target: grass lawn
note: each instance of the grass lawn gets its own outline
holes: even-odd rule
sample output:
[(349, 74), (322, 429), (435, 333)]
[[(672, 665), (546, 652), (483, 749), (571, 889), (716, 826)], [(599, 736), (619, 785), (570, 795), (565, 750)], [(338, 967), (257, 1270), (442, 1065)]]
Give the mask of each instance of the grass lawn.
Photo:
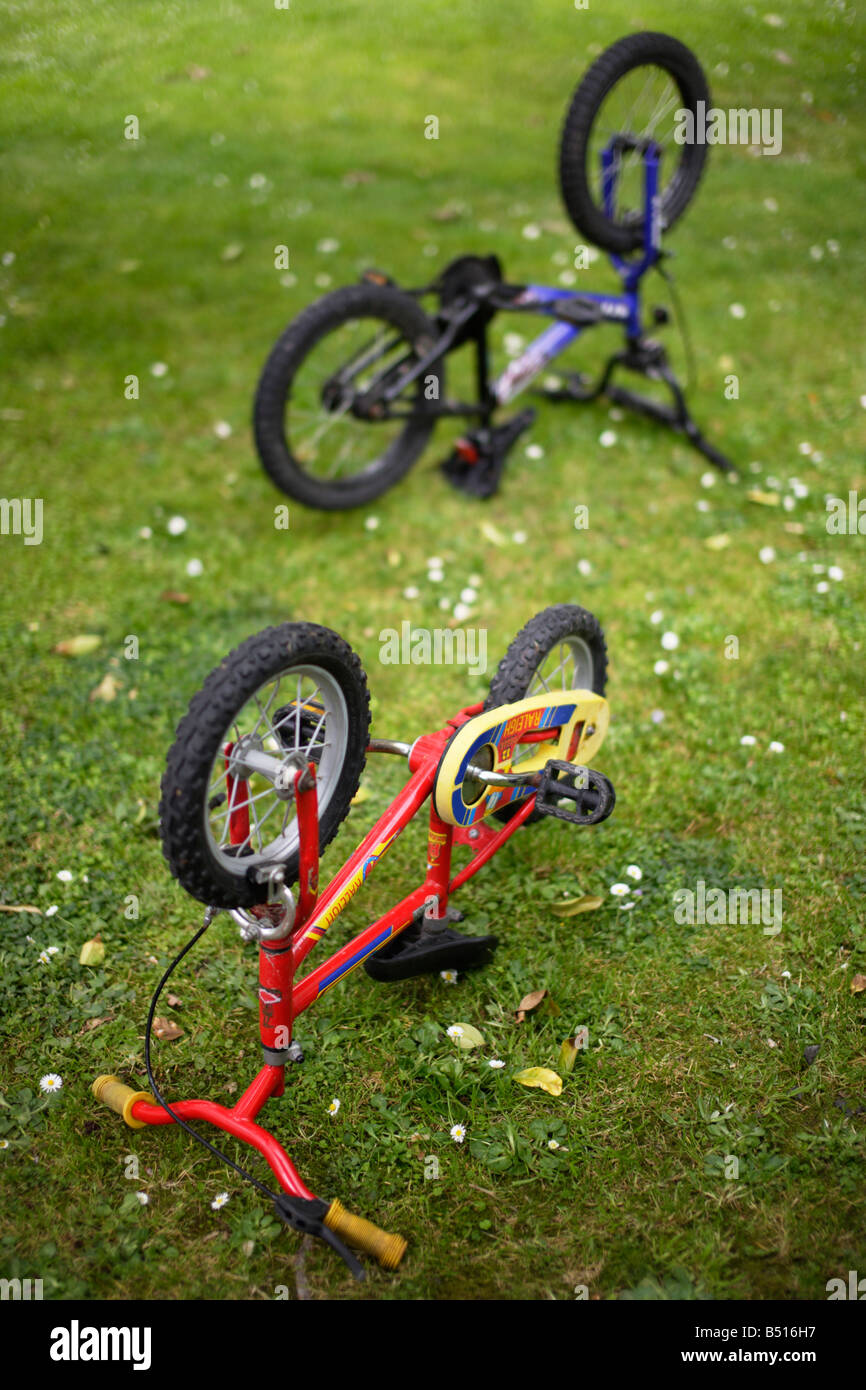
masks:
[[(758, 6), (617, 0), (582, 11), (546, 0), (456, 0), (447, 6), (294, 0), (291, 4), (4, 4), (0, 314), (3, 495), (44, 499), (43, 543), (0, 535), (3, 745), (0, 1129), (5, 1203), (0, 1275), (43, 1278), (46, 1298), (234, 1298), (444, 1299), (617, 1297), (826, 1299), (826, 1281), (866, 1267), (862, 1217), (866, 999), (854, 979), (866, 972), (863, 536), (828, 534), (825, 496), (866, 490), (862, 301), (863, 41), (851, 5), (780, 1), (775, 18)], [(611, 734), (597, 763), (618, 788), (615, 816), (590, 832), (550, 822), (522, 829), (459, 899), (470, 929), (498, 932), (496, 963), (451, 985), (434, 976), (387, 988), (357, 971), (298, 1022), (307, 1058), (268, 1117), (310, 1186), (410, 1240), (402, 1269), (355, 1284), (332, 1253), (280, 1227), (259, 1196), (181, 1132), (128, 1129), (90, 1096), (92, 1077), (112, 1070), (144, 1088), (143, 1027), (155, 982), (201, 918), (162, 863), (157, 826), (158, 781), (176, 723), (211, 667), (237, 642), (264, 625), (302, 617), (335, 627), (360, 653), (372, 690), (374, 735), (410, 740), (485, 690), (501, 653), (534, 611), (554, 602), (581, 602), (604, 622), (610, 651)], [(274, 338), (305, 304), (373, 264), (414, 285), (462, 251), (496, 252), (512, 280), (557, 280), (577, 241), (559, 204), (554, 156), (565, 103), (590, 58), (626, 32), (643, 26), (673, 32), (699, 55), (719, 105), (783, 110), (783, 153), (763, 159), (738, 146), (715, 148), (694, 205), (669, 241), (696, 351), (695, 416), (740, 467), (740, 482), (702, 484), (706, 463), (672, 435), (603, 408), (542, 406), (492, 502), (470, 503), (434, 471), (450, 442), (446, 426), (404, 482), (367, 510), (323, 515), (292, 504), (288, 532), (274, 528), (277, 494), (256, 462), (248, 418), (255, 381)], [(193, 1093), (230, 1103), (258, 1065), (254, 955), (223, 916), (172, 980), (183, 1037), (157, 1046), (157, 1071), (170, 1098)], [(404, 622), (440, 627), (473, 572), (482, 578), (470, 625), (487, 630), (490, 671), (381, 664), (379, 632)], [(783, 890), (783, 930), (678, 923), (672, 895), (698, 884)], [(423, 864), (425, 826), (418, 821), (330, 935), (337, 945), (414, 886)], [(396, 792), (404, 767), (379, 760), (324, 865), (336, 866)], [(557, 1067), (562, 1039), (584, 1024), (591, 1040), (557, 1099), (513, 1082), (522, 1066)], [(551, 909), (564, 892), (600, 895), (601, 909), (565, 919)], [(629, 912), (608, 891), (634, 863), (643, 895)], [(547, 987), (558, 1009), (512, 1020), (522, 994)], [(455, 1021), (481, 1028), (484, 1048), (460, 1053), (444, 1032)], [(594, 368), (607, 344), (604, 329), (573, 352), (573, 365)], [(87, 656), (58, 656), (56, 645), (83, 633), (100, 639)], [(101, 966), (79, 965), (80, 947), (99, 931), (107, 949)], [(601, 259), (585, 275), (595, 289), (617, 283)], [(748, 499), (750, 489), (792, 500), (772, 507)], [(43, 1097), (39, 1078), (54, 1071), (63, 1091)], [(290, 273), (273, 268), (277, 244), (289, 246)], [(442, 557), (444, 581), (427, 581), (429, 556)], [(427, 115), (439, 116), (439, 140), (424, 140)], [(575, 506), (589, 507), (589, 529), (574, 529)], [(91, 698), (108, 674), (115, 698)]]

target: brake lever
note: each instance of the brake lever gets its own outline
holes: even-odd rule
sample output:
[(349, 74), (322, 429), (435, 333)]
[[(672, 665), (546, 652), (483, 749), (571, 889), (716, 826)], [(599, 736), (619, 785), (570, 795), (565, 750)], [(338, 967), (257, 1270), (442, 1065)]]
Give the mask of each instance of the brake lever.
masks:
[(337, 1253), (357, 1280), (362, 1281), (366, 1279), (366, 1272), (349, 1248), (343, 1243), (337, 1235), (323, 1223), (328, 1210), (328, 1204), (318, 1198), (310, 1199), (294, 1197), (283, 1192), (275, 1198), (274, 1205), (276, 1212), (284, 1222), (302, 1234), (311, 1235), (324, 1241)]

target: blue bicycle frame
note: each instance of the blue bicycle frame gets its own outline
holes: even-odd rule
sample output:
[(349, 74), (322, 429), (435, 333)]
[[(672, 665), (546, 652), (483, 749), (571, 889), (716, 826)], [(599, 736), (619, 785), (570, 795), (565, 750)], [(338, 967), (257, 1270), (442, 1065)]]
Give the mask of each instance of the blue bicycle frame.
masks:
[[(599, 318), (592, 324), (580, 325), (559, 321), (535, 338), (521, 355), (512, 361), (490, 387), (496, 404), (508, 403), (588, 327), (603, 322), (623, 324), (628, 339), (639, 340), (643, 331), (639, 291), (640, 279), (659, 258), (661, 239), (660, 201), (658, 191), (660, 148), (652, 141), (643, 148), (644, 183), (643, 250), (639, 260), (627, 260), (611, 253), (610, 259), (623, 281), (623, 293), (603, 294), (530, 284), (514, 301), (514, 308), (531, 309), (536, 306), (539, 313), (554, 312), (549, 306), (559, 301), (575, 300), (590, 301), (599, 307)], [(605, 213), (613, 219), (622, 148), (618, 137), (605, 148), (602, 157), (602, 187)]]

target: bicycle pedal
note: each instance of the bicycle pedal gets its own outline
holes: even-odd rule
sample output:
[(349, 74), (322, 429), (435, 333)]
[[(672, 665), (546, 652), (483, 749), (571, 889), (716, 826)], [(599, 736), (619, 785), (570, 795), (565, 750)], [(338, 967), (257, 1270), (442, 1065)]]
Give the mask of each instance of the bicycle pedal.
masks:
[[(558, 760), (548, 760), (542, 773), (535, 801), (535, 811), (576, 825), (591, 825), (605, 820), (613, 811), (615, 803), (615, 790), (608, 778), (593, 769)], [(562, 805), (563, 801), (572, 803), (574, 810)]]
[(534, 422), (536, 411), (528, 407), (500, 425), (474, 430), (457, 440), (452, 454), (440, 465), (442, 472), (452, 485), (462, 491), (481, 498), (492, 496), (497, 490), (509, 451), (522, 433)]
[(379, 982), (394, 982), (447, 969), (464, 971), (489, 964), (499, 939), (492, 935), (473, 937), (465, 936), (444, 924), (425, 922), (410, 927), (364, 962), (364, 969), (369, 976)]

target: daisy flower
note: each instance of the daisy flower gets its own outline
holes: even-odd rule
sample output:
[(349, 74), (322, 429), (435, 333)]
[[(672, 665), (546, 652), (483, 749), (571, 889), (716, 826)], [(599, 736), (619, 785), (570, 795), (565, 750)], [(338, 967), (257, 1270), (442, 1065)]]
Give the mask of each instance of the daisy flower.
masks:
[(464, 1032), (463, 1028), (459, 1025), (451, 1025), (446, 1029), (447, 1036), (453, 1040), (461, 1038)]
[(58, 909), (58, 905), (51, 905), (46, 909), (45, 914), (45, 918), (51, 917), (57, 913)]
[(625, 875), (634, 881), (637, 882), (641, 881), (643, 876), (640, 867), (635, 864), (629, 864), (625, 870)]
[(773, 753), (780, 754), (784, 752), (784, 744), (774, 740), (768, 746), (768, 751)]
[(169, 534), (173, 536), (178, 536), (182, 534), (186, 531), (188, 523), (184, 517), (179, 515), (170, 517), (167, 523), (166, 528)]
[(220, 420), (214, 424), (214, 433), (218, 438), (223, 439), (229, 438), (232, 433), (232, 428), (229, 422)]
[(47, 951), (43, 950), (40, 954), (38, 959), (41, 963), (46, 964), (50, 963), (50, 957)]
[(667, 673), (669, 669), (669, 663), (663, 659), (659, 659), (654, 664), (654, 673), (660, 676)]
[(143, 1207), (149, 1203), (149, 1196), (146, 1192), (140, 1191), (135, 1194), (138, 1200)]
[(578, 572), (584, 577), (588, 577), (592, 570), (592, 564), (586, 559), (584, 558), (579, 560), (577, 566)]
[(617, 435), (615, 431), (609, 429), (602, 432), (599, 438), (599, 443), (602, 447), (609, 448), (613, 446), (617, 441)]
[(661, 638), (661, 644), (664, 649), (668, 651), (672, 651), (678, 648), (680, 639), (677, 634), (672, 631), (666, 631)]
[(52, 956), (59, 953), (60, 948), (56, 946), (49, 946), (47, 949), (47, 955)]
[(10, 1146), (8, 1140), (4, 1139), (0, 1139), (0, 1150), (5, 1150)]
[(555, 1138), (551, 1138), (548, 1142), (548, 1149), (552, 1151), (556, 1151), (560, 1148), (560, 1144)]
[(71, 882), (73, 878), (72, 872), (66, 869), (63, 869), (57, 872), (56, 877), (59, 881), (66, 883)]
[(378, 517), (374, 515), (366, 516), (364, 523), (365, 529), (372, 532), (378, 529), (380, 523)]
[(41, 1078), (39, 1082), (40, 1089), (45, 1093), (53, 1093), (57, 1092), (61, 1089), (63, 1084), (60, 1075), (53, 1073), (48, 1073)]
[(628, 884), (622, 883), (614, 883), (610, 888), (611, 895), (618, 897), (623, 897), (630, 893), (631, 890)]
[(186, 566), (186, 572), (189, 577), (198, 577), (202, 575), (203, 571), (203, 563), (199, 558), (194, 558), (189, 560)]
[(755, 745), (757, 740), (754, 735), (746, 734), (741, 737), (740, 742), (742, 746), (750, 747)]
[(456, 970), (452, 969), (448, 969), (440, 971), (440, 978), (445, 982), (449, 984), (453, 984), (457, 982), (458, 975)]
[(505, 1064), (503, 1060), (496, 1058), (488, 1060), (488, 1066), (493, 1069), (500, 1069), (504, 1068)]
[(466, 1135), (466, 1130), (464, 1126), (458, 1123), (452, 1126), (449, 1132), (451, 1137), (456, 1143), (461, 1144), (464, 1142)]
[(340, 1109), (341, 1103), (338, 1098), (333, 1098), (328, 1107), (328, 1113), (332, 1118), (336, 1116)]
[(775, 549), (771, 546), (764, 546), (759, 552), (759, 559), (761, 563), (766, 564), (772, 563), (776, 557)]
[(210, 1204), (213, 1210), (220, 1210), (229, 1200), (229, 1193), (224, 1192), (217, 1195)]

